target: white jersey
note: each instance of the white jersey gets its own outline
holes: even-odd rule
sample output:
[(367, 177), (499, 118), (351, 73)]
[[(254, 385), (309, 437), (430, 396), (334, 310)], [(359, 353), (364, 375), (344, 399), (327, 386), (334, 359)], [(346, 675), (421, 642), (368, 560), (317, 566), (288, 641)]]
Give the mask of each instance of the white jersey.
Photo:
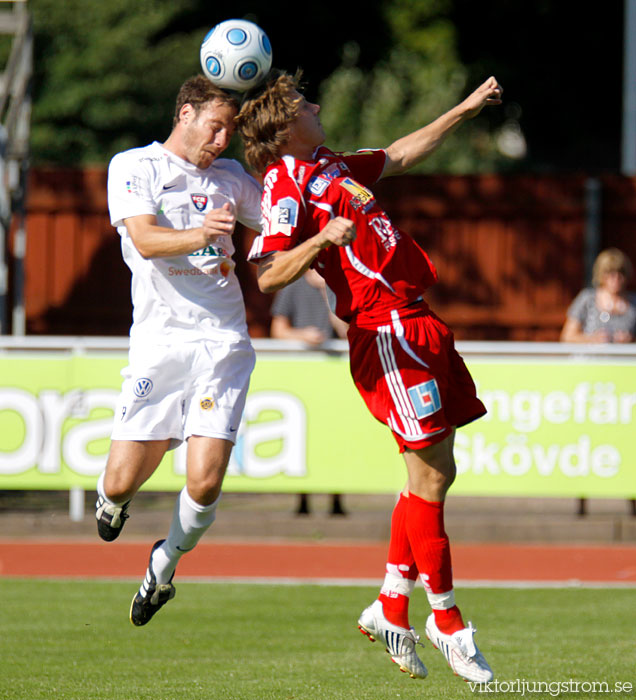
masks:
[(117, 154), (110, 163), (108, 175), (108, 200), (111, 222), (120, 235), (123, 256), (132, 273), (133, 324), (130, 336), (144, 343), (169, 344), (178, 336), (180, 340), (226, 337), (230, 339), (247, 336), (244, 302), (232, 258), (235, 249), (231, 236), (220, 237), (211, 245), (187, 255), (144, 259), (136, 249), (123, 222), (126, 218), (148, 214), (156, 216), (158, 225), (179, 230), (200, 227), (207, 212), (229, 200), (238, 220), (251, 229), (260, 230), (261, 186), (235, 160), (217, 159), (204, 171), (163, 148), (157, 141), (145, 147), (133, 149)]

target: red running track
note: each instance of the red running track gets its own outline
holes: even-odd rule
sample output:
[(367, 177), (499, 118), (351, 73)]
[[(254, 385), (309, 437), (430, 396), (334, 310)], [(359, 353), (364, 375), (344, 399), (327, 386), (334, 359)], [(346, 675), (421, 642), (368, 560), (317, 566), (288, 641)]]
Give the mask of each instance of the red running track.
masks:
[[(380, 582), (383, 576), (387, 545), (383, 543), (348, 543), (230, 542), (201, 542), (195, 550), (183, 557), (179, 565), (179, 577), (195, 580), (224, 579), (291, 580)], [(455, 544), (453, 548), (453, 569), (457, 584), (481, 582), (496, 584), (586, 584), (636, 585), (636, 546), (549, 546), (518, 544)], [(0, 540), (0, 576), (74, 578), (140, 578), (145, 573), (151, 542), (131, 542), (102, 543), (37, 540)]]

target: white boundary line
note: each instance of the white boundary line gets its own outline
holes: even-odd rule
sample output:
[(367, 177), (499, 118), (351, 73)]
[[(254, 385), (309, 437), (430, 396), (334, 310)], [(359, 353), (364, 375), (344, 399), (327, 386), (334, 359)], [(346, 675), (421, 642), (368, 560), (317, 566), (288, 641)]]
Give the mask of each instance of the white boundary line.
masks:
[[(283, 585), (296, 586), (306, 585), (344, 587), (373, 587), (379, 589), (383, 582), (379, 579), (329, 578), (269, 577), (256, 577), (204, 576), (200, 577), (184, 576), (175, 579), (175, 585), (182, 583), (213, 584)], [(487, 580), (464, 580), (460, 579), (455, 581), (455, 588), (550, 589), (629, 589), (636, 588), (636, 582), (594, 581), (583, 581), (576, 579), (557, 581)], [(129, 576), (115, 577), (97, 577), (52, 575), (48, 576), (0, 575), (0, 580), (64, 581), (69, 582), (126, 583), (134, 582), (138, 584), (142, 576), (133, 578)]]

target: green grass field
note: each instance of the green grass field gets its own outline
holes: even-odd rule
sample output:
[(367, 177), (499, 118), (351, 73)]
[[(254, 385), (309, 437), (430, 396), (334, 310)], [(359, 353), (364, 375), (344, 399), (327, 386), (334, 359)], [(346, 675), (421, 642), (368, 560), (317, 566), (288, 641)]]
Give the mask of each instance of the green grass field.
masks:
[[(128, 622), (128, 604), (135, 591), (135, 583), (41, 581), (0, 579), (0, 698), (10, 700), (342, 700), (377, 700), (421, 698), (449, 699), (503, 697), (502, 693), (471, 692), (470, 686), (453, 675), (440, 653), (427, 642), (421, 654), (430, 672), (426, 681), (415, 681), (399, 671), (378, 643), (372, 644), (356, 630), (357, 614), (374, 598), (378, 590), (366, 587), (334, 587), (177, 583), (177, 596), (145, 628), (135, 628)], [(615, 682), (636, 682), (635, 624), (636, 590), (541, 589), (537, 590), (459, 589), (458, 602), (479, 629), (477, 640), (500, 681), (606, 681), (612, 689)], [(411, 621), (422, 633), (428, 608), (423, 590), (414, 592)], [(584, 698), (608, 696), (567, 692), (558, 697)], [(554, 697), (549, 693), (527, 693), (522, 697)], [(613, 697), (634, 697), (634, 691)]]

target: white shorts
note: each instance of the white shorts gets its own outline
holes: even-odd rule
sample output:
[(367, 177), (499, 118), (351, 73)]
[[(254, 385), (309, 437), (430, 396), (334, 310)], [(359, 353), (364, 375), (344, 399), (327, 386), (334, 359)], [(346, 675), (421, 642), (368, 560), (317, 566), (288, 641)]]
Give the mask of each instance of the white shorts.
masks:
[(128, 365), (121, 373), (124, 379), (114, 418), (111, 440), (171, 440), (170, 449), (174, 449), (184, 440), (193, 435), (220, 438), (235, 442), (246, 399), (250, 375), (255, 365), (255, 353), (248, 339), (227, 341), (209, 340), (182, 343), (166, 346), (131, 346)]

